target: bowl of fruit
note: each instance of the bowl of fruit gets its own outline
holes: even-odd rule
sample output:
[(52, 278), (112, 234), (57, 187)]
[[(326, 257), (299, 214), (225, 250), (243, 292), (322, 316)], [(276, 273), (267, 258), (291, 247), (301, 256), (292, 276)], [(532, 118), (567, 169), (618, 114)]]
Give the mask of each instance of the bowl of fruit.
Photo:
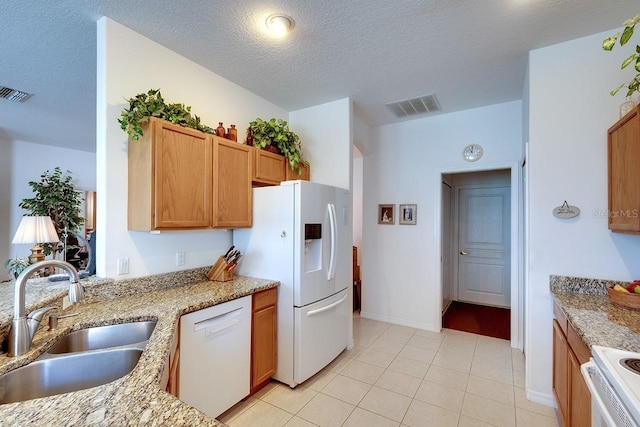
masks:
[(628, 308), (640, 310), (640, 280), (636, 280), (626, 286), (618, 284), (612, 287), (608, 287), (607, 291), (610, 301), (615, 304)]

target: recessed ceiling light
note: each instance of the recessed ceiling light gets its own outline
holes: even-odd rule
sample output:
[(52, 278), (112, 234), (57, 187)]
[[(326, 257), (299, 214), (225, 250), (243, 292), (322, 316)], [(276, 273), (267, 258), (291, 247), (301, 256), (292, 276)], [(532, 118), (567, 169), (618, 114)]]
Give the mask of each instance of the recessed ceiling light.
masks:
[(284, 14), (272, 14), (267, 17), (265, 23), (268, 29), (273, 33), (280, 36), (283, 36), (294, 28), (295, 22), (292, 17)]

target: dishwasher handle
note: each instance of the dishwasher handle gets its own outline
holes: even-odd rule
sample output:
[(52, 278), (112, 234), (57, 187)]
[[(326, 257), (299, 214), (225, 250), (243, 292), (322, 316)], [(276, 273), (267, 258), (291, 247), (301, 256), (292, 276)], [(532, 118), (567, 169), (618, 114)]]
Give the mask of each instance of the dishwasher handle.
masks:
[(241, 307), (234, 310), (194, 323), (194, 332), (198, 332), (204, 330), (205, 334), (205, 337), (209, 337), (234, 326), (240, 323), (241, 320), (238, 318), (243, 308)]

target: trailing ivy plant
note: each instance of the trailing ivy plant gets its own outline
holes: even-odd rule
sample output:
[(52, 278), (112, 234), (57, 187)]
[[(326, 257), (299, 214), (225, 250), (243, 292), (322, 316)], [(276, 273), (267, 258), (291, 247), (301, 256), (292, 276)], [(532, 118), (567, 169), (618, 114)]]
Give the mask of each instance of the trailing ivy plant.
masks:
[(257, 118), (249, 123), (249, 127), (253, 140), (253, 145), (258, 148), (262, 149), (270, 145), (276, 146), (287, 159), (292, 170), (296, 171), (301, 174), (300, 163), (305, 163), (302, 158), (302, 153), (301, 144), (299, 136), (290, 130), (285, 120), (272, 118), (267, 121)]
[(122, 130), (126, 132), (133, 141), (138, 140), (143, 134), (142, 124), (148, 122), (150, 117), (154, 117), (169, 121), (169, 122), (208, 133), (214, 133), (213, 129), (202, 123), (200, 117), (191, 114), (191, 107), (183, 104), (175, 103), (166, 104), (161, 94), (160, 89), (151, 89), (145, 93), (141, 93), (127, 100), (129, 103), (129, 107), (122, 110), (120, 117), (118, 120)]
[[(622, 62), (621, 69), (624, 69), (633, 63), (635, 69), (638, 73), (628, 82), (622, 84), (610, 92), (612, 96), (618, 93), (623, 87), (627, 87), (627, 97), (632, 95), (636, 91), (640, 92), (640, 45), (636, 45), (633, 53)], [(640, 14), (622, 23), (625, 27), (622, 32), (616, 34), (605, 39), (602, 44), (602, 48), (607, 51), (612, 51), (619, 39), (619, 45), (624, 46), (630, 40), (634, 33), (635, 26), (640, 22)]]
[[(85, 220), (81, 215), (81, 206), (83, 199), (81, 193), (75, 189), (70, 170), (63, 174), (60, 168), (56, 167), (52, 173), (48, 170), (43, 173), (40, 181), (30, 181), (28, 184), (36, 195), (32, 198), (24, 199), (19, 203), (19, 207), (28, 211), (28, 215), (50, 216), (58, 235), (61, 239), (66, 226), (69, 233), (79, 232)], [(42, 246), (44, 255), (49, 255), (63, 250), (62, 246), (57, 243), (45, 243), (37, 242)]]

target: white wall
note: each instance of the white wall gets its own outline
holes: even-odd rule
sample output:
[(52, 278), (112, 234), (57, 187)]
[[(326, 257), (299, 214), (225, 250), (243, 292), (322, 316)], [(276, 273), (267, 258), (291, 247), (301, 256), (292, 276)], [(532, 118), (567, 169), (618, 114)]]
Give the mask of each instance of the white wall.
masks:
[[(363, 156), (353, 156), (353, 187), (352, 191), (353, 211), (353, 245), (362, 248), (362, 239), (363, 229), (362, 225), (363, 211), (363, 168)], [(360, 265), (361, 259), (361, 249), (358, 252), (358, 265)], [(354, 147), (354, 151), (356, 151), (357, 147)]]
[[(242, 138), (249, 122), (257, 117), (268, 118), (274, 117), (287, 119), (288, 113), (284, 110), (110, 19), (102, 17), (98, 22), (97, 97), (98, 101), (97, 110), (97, 274), (101, 276), (116, 277), (117, 258), (129, 258), (129, 275), (117, 278), (134, 277), (208, 265), (231, 244), (231, 231), (213, 231), (165, 232), (158, 234), (127, 231), (127, 135), (121, 130), (117, 121), (121, 110), (127, 106), (125, 99), (152, 88), (160, 88), (166, 102), (178, 102), (192, 106), (192, 112), (201, 117), (203, 122), (214, 128), (220, 120), (226, 125), (236, 124)], [(185, 267), (175, 267), (175, 251), (185, 251)]]
[[(370, 134), (370, 154), (364, 157), (363, 234), (362, 261), (362, 316), (438, 331), (440, 314), (439, 248), (439, 225), (435, 223), (439, 217), (434, 208), (438, 202), (437, 170), (445, 169), (461, 171), (470, 167), (492, 169), (497, 165), (503, 169), (506, 162), (519, 161), (522, 152), (521, 119), (521, 102), (511, 102), (481, 108), (372, 128)], [(392, 225), (377, 225), (377, 204), (390, 204), (397, 204), (417, 203), (417, 225)], [(461, 155), (463, 148), (470, 143), (480, 143), (484, 148), (484, 157), (473, 166), (465, 162)]]
[[(0, 141), (0, 177), (2, 184), (0, 192), (0, 241), (4, 242), (0, 249), (0, 259), (4, 265), (4, 260), (18, 256), (27, 257), (30, 253), (31, 244), (14, 245), (10, 243), (20, 222), (22, 216), (29, 213), (18, 206), (22, 199), (33, 197), (34, 193), (28, 183), (30, 181), (40, 181), (41, 174), (47, 170), (52, 171), (58, 165), (63, 172), (70, 171), (74, 184), (78, 190), (95, 190), (96, 186), (95, 161), (96, 157), (94, 153), (20, 141)], [(5, 280), (9, 278), (7, 271), (2, 267), (0, 271), (0, 280)]]
[[(618, 105), (625, 100), (623, 94), (611, 98), (609, 91), (633, 76), (633, 69), (626, 73), (620, 71), (620, 64), (636, 44), (631, 43), (622, 50), (618, 47), (609, 53), (600, 48), (603, 39), (614, 32), (613, 30), (530, 52), (529, 60), (529, 213), (528, 247), (529, 273), (527, 281), (526, 380), (530, 396), (533, 400), (552, 402), (552, 298), (549, 291), (549, 275), (553, 274), (629, 281), (640, 276), (640, 237), (608, 232), (607, 226), (607, 130), (618, 118)], [(581, 216), (571, 220), (560, 220), (552, 217), (551, 210), (565, 201), (580, 208)]]
[(331, 102), (289, 113), (289, 125), (297, 133), (304, 144), (303, 149), (303, 157), (311, 164), (311, 181), (347, 189), (351, 189), (351, 155), (353, 134), (352, 125), (352, 110), (350, 98)]

